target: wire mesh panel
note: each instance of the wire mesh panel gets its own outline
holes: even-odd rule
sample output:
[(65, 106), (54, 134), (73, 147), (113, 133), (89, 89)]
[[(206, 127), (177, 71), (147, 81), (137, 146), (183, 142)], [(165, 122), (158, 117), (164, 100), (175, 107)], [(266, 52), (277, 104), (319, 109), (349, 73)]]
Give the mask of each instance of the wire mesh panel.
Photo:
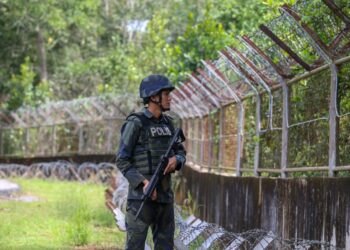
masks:
[(210, 165), (209, 165), (211, 169), (213, 169), (218, 168), (219, 162), (219, 153), (220, 145), (219, 147), (220, 137), (220, 123), (219, 125), (220, 119), (220, 111), (219, 113), (217, 109), (216, 111), (209, 115), (209, 130), (210, 134), (209, 141), (209, 152), (210, 160), (209, 158)]
[(211, 139), (210, 130), (209, 118), (208, 116), (204, 116), (202, 119), (203, 133), (203, 157), (202, 164), (203, 166), (208, 168), (210, 165), (210, 137)]
[(303, 35), (299, 27), (292, 23), (286, 15), (287, 14), (283, 14), (271, 22), (267, 25), (270, 29), (273, 32), (285, 43), (305, 62), (310, 65), (319, 57), (316, 51), (309, 42), (307, 38)]
[(266, 131), (270, 129), (270, 122), (271, 116), (274, 117), (273, 110), (273, 108), (271, 113), (270, 111), (270, 98), (268, 95), (264, 94), (260, 96), (261, 105), (260, 109), (261, 117), (260, 124), (260, 128), (262, 131)]
[(275, 91), (272, 92), (273, 100), (273, 104), (272, 111), (273, 109), (272, 116), (272, 129), (281, 129), (282, 127), (282, 119), (283, 113), (282, 115), (283, 109), (283, 92), (282, 88), (280, 88)]
[(64, 154), (78, 152), (79, 147), (79, 135), (77, 127), (75, 124), (66, 124), (64, 125), (58, 125), (56, 128), (56, 138), (57, 138), (56, 142), (57, 154)]
[(328, 166), (328, 153), (329, 131), (328, 119), (330, 92), (330, 71), (326, 70), (316, 75), (298, 82), (290, 87), (290, 111), (289, 148), (288, 157), (290, 162), (289, 167), (311, 166)]
[(195, 159), (194, 154), (195, 150), (194, 149), (194, 134), (193, 119), (187, 119), (186, 128), (187, 129), (186, 134), (186, 139), (187, 157), (189, 161), (191, 161), (195, 162), (194, 159)]
[(107, 152), (116, 152), (116, 148), (117, 150), (119, 147), (120, 133), (122, 125), (124, 122), (124, 120), (122, 119), (112, 119), (108, 121), (107, 128), (108, 129), (107, 136)]
[(7, 154), (12, 156), (21, 155), (24, 150), (25, 150), (25, 146), (24, 141), (25, 143), (24, 136), (25, 134), (23, 129), (7, 129), (2, 131), (2, 138), (3, 154)]
[(238, 113), (239, 111), (237, 105), (231, 104), (222, 108), (223, 116), (222, 133), (220, 139), (220, 146), (221, 154), (220, 152), (221, 157), (220, 162), (221, 162), (220, 167), (222, 168), (221, 172), (226, 172), (234, 170), (235, 166), (236, 159), (237, 153), (237, 144), (238, 122)]
[(79, 129), (81, 129), (79, 137), (80, 141), (80, 145), (79, 151), (84, 154), (89, 153), (101, 154), (109, 152), (114, 152), (118, 147), (117, 143), (119, 142), (120, 129), (123, 122), (122, 120), (106, 120), (108, 121), (103, 121), (95, 123), (86, 124)]
[(339, 160), (338, 165), (342, 166), (350, 164), (350, 153), (349, 155), (350, 149), (350, 73), (349, 75), (350, 69), (350, 63), (345, 63), (347, 64), (342, 64), (339, 68), (338, 97), (337, 95), (339, 106), (338, 104), (339, 117), (340, 115), (339, 122), (339, 134), (338, 138)]
[[(345, 30), (346, 28), (346, 23), (329, 7), (322, 1), (308, 1), (304, 0), (299, 2), (293, 6), (293, 10), (294, 10), (302, 16), (302, 22), (306, 24), (316, 32), (318, 36), (325, 45), (329, 46), (329, 48), (337, 53), (341, 52), (341, 48), (350, 41), (350, 35), (349, 30)], [(316, 8), (320, 14), (316, 15), (313, 13)], [(344, 5), (344, 1), (343, 3), (338, 3)]]
[(256, 129), (256, 98), (251, 98), (247, 99), (243, 102), (245, 111), (244, 114), (245, 114), (244, 119), (244, 133), (243, 138), (244, 140), (243, 145), (242, 164), (242, 168), (253, 169), (254, 163), (254, 154), (257, 141), (259, 140)]
[(349, 1), (345, 0), (333, 0), (335, 3), (342, 11), (343, 12), (349, 17), (350, 15), (350, 5)]
[(301, 65), (297, 64), (279, 45), (275, 43), (265, 34), (260, 30), (254, 32), (252, 36), (250, 37), (253, 42), (270, 58), (271, 58), (272, 62), (276, 64), (278, 67), (282, 69), (285, 75), (290, 77), (298, 72), (304, 72), (304, 70)]
[(338, 116), (346, 116), (350, 115), (350, 73), (349, 75), (350, 69), (350, 63), (348, 62), (338, 66), (338, 96), (337, 94), (338, 106), (337, 108), (338, 112)]
[[(261, 25), (258, 31), (249, 36), (238, 37), (239, 42), (236, 48), (227, 47), (219, 52), (219, 57), (214, 63), (221, 75), (221, 83), (229, 82), (232, 91), (238, 95), (231, 100), (238, 106), (244, 98), (244, 120), (239, 122), (240, 115), (237, 111), (235, 121), (229, 121), (224, 106), (221, 107), (223, 114), (217, 117), (218, 125), (211, 123), (212, 115), (209, 115), (209, 121), (203, 121), (208, 132), (210, 145), (204, 145), (203, 163), (212, 167), (212, 162), (219, 160), (218, 165), (224, 170), (227, 165), (237, 167), (237, 174), (240, 174), (239, 165), (245, 171), (250, 168), (256, 174), (265, 170), (285, 175), (287, 171), (307, 171), (307, 168), (320, 171), (327, 170), (323, 167), (327, 165), (332, 176), (335, 161), (347, 170), (348, 159), (346, 155), (348, 138), (347, 133), (349, 108), (348, 101), (348, 66), (339, 66), (338, 72), (335, 65), (342, 65), (350, 59), (346, 57), (350, 50), (349, 35), (350, 20), (347, 15), (349, 4), (344, 1), (300, 1), (290, 9), (286, 4), (280, 8), (282, 14), (265, 25)], [(225, 132), (228, 122), (237, 123), (237, 130), (243, 126), (243, 145), (235, 137), (236, 143), (227, 140)], [(216, 155), (216, 127), (219, 127), (220, 139), (219, 147), (220, 153)], [(227, 148), (239, 150), (243, 151), (236, 155), (226, 152)], [(210, 71), (208, 76), (220, 81), (220, 76)], [(318, 9), (320, 13), (316, 18), (313, 9)], [(241, 135), (237, 132), (234, 136)]]
[(189, 157), (190, 151), (189, 153), (190, 147), (190, 137), (189, 130), (190, 132), (189, 126), (190, 128), (189, 123), (189, 119), (182, 119), (181, 122), (181, 126), (183, 130), (184, 135), (186, 139), (184, 143), (184, 145), (186, 149), (187, 155), (187, 159), (189, 159)]
[(240, 45), (241, 49), (240, 50), (244, 56), (246, 58), (252, 62), (258, 71), (260, 75), (264, 77), (264, 79), (269, 86), (272, 87), (277, 85), (278, 84), (278, 80), (277, 76), (271, 66), (260, 56), (254, 51), (248, 47), (246, 42), (241, 39), (240, 38), (241, 43)]
[(294, 126), (300, 124), (298, 123), (306, 122), (317, 119), (327, 119), (328, 117), (329, 110), (330, 88), (329, 84), (330, 80), (330, 71), (326, 70), (317, 75), (312, 76), (309, 78), (302, 80), (295, 84), (290, 87), (290, 121), (289, 126)]
[[(244, 81), (241, 76), (236, 73), (231, 67), (230, 64), (221, 57), (216, 61), (216, 64), (218, 68), (223, 75), (228, 80), (230, 85), (229, 85), (236, 94), (241, 98), (242, 98), (247, 95), (252, 91), (250, 86), (246, 84), (244, 84)], [(228, 92), (227, 89), (226, 92)]]
[(295, 126), (289, 129), (289, 149), (288, 153), (289, 163), (289, 167), (301, 167), (328, 166), (328, 154), (329, 130), (328, 121), (324, 120), (319, 120), (321, 121), (307, 123), (297, 126)]
[(344, 166), (349, 165), (350, 163), (350, 156), (349, 151), (350, 153), (350, 116), (344, 116), (339, 119), (339, 137), (338, 141), (339, 151), (339, 161), (337, 165)]
[(79, 135), (81, 142), (80, 140), (81, 145), (79, 149), (80, 152), (89, 153), (99, 152), (101, 148), (101, 143), (104, 139), (103, 132), (105, 131), (104, 128), (104, 124), (100, 122), (96, 124), (86, 124), (83, 126), (79, 128)]
[(281, 130), (270, 130), (261, 134), (259, 139), (260, 143), (260, 161), (259, 168), (264, 169), (279, 169), (281, 168), (280, 164), (281, 160), (281, 144), (282, 134)]
[(27, 141), (27, 144), (30, 144), (36, 140), (37, 142), (36, 148), (35, 151), (35, 155), (40, 156), (52, 155), (53, 154), (52, 147), (52, 127), (50, 126), (42, 126), (44, 127), (39, 127), (35, 129), (37, 130), (36, 137), (31, 137), (30, 140)]
[[(39, 127), (33, 127), (27, 129), (27, 139), (26, 137), (27, 142), (27, 146), (26, 150), (25, 155), (30, 155), (28, 156), (36, 155), (38, 146), (39, 146), (39, 141), (35, 139), (39, 137)], [(47, 138), (46, 142), (48, 142), (52, 140), (52, 137), (54, 132), (52, 131), (51, 132), (51, 136)], [(52, 154), (56, 151), (53, 150), (53, 144), (51, 150), (50, 154)], [(52, 130), (52, 128), (50, 129)]]
[(201, 138), (202, 136), (200, 132), (201, 124), (201, 122), (199, 118), (194, 118), (193, 123), (193, 154), (195, 162), (199, 162), (200, 161), (201, 145)]

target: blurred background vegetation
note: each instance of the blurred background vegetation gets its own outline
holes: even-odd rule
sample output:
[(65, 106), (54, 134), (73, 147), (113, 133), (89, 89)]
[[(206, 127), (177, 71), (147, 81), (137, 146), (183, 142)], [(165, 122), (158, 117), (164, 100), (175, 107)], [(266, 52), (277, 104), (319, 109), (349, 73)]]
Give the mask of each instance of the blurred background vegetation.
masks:
[(143, 77), (151, 73), (160, 73), (168, 75), (174, 83), (185, 78), (186, 73), (195, 70), (200, 64), (200, 59), (213, 59), (217, 57), (217, 50), (233, 43), (236, 35), (251, 32), (260, 24), (278, 15), (277, 7), (285, 2), (293, 4), (293, 0), (278, 1), (274, 0), (259, 1), (255, 0), (242, 1), (238, 0), (145, 0), (141, 1), (131, 0), (49, 0), (45, 1), (39, 0), (26, 1), (22, 0), (0, 0), (0, 109), (11, 111), (23, 105), (37, 106), (46, 101), (67, 100), (109, 93), (137, 92), (139, 83)]

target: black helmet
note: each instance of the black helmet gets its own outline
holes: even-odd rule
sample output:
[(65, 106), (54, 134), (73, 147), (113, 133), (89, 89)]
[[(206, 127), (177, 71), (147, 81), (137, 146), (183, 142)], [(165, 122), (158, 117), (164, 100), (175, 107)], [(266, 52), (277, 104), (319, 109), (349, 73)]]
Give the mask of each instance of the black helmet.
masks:
[(141, 98), (145, 99), (158, 94), (160, 91), (164, 90), (168, 90), (172, 91), (176, 88), (173, 86), (168, 78), (162, 75), (154, 74), (155, 75), (150, 75), (142, 80), (139, 88), (140, 98)]

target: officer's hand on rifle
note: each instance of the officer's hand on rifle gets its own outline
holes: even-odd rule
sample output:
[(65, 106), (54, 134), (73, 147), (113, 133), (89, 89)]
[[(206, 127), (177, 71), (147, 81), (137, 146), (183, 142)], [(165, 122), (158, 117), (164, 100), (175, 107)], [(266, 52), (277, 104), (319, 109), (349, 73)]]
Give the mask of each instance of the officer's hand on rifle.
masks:
[[(146, 189), (149, 184), (149, 182), (146, 178), (143, 182), (144, 186), (143, 187), (143, 191), (145, 194)], [(151, 196), (151, 200), (156, 200), (157, 198), (157, 192), (155, 188), (154, 191), (153, 191)]]
[(172, 156), (174, 157), (169, 158), (168, 164), (165, 169), (163, 173), (165, 175), (169, 173), (171, 173), (175, 171), (177, 163), (176, 156)]

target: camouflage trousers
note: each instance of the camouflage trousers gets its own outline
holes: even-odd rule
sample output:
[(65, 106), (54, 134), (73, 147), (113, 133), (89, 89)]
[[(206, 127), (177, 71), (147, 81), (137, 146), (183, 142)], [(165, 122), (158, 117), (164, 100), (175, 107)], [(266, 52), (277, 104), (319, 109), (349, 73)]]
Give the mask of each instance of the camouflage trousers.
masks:
[(139, 250), (144, 249), (146, 237), (147, 237), (148, 228), (151, 227), (154, 245), (154, 249), (159, 250), (169, 250), (174, 249), (174, 232), (175, 228), (174, 217), (174, 208), (173, 203), (159, 203), (151, 201), (146, 201), (144, 206), (137, 220), (135, 220), (136, 213), (141, 204), (141, 201), (132, 200), (128, 200), (127, 204), (126, 224), (127, 233), (126, 248), (128, 250)]

